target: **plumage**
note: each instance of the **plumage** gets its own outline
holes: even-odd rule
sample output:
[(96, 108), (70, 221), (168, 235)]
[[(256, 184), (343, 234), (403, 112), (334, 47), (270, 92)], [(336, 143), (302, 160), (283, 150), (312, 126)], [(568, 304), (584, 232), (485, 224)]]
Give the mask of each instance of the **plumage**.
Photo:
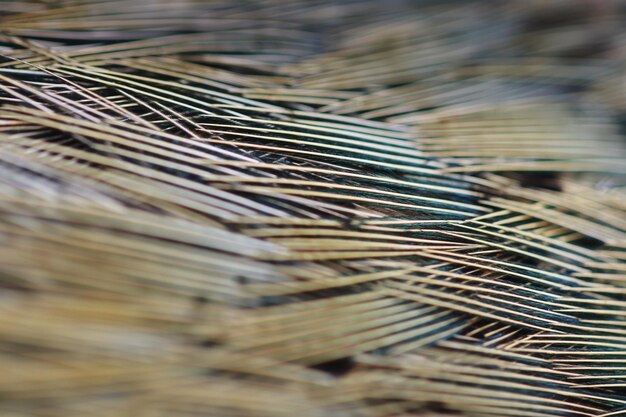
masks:
[(0, 0), (0, 414), (4, 416), (263, 417), (553, 416), (626, 417), (626, 148), (624, 140), (624, 3), (619, 1), (536, 1), (219, 0)]

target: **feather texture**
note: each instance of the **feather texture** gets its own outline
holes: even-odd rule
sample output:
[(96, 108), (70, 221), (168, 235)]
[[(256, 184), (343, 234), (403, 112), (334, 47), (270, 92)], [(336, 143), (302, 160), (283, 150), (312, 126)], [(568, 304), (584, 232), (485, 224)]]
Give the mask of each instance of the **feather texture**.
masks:
[[(48, 1), (0, 1), (0, 331), (0, 411), (6, 416), (211, 416), (220, 417), (337, 416), (626, 416), (626, 149), (619, 121), (624, 111), (623, 2), (591, 9), (587, 3), (384, 1), (68, 0)], [(563, 13), (567, 7), (571, 19), (547, 24), (544, 20)]]

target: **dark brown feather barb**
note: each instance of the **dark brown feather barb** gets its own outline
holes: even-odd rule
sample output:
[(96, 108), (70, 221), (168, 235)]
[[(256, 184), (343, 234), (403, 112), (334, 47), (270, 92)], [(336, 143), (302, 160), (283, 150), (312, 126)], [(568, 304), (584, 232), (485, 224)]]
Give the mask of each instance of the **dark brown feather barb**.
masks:
[(615, 0), (496, 1), (376, 0), (0, 0), (0, 417), (626, 417), (626, 36), (626, 2)]

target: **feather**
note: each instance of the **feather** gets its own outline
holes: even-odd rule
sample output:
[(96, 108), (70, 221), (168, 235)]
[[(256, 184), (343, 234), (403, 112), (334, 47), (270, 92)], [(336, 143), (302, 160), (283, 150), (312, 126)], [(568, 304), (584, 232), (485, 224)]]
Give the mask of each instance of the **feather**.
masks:
[(421, 1), (149, 0), (0, 1), (0, 368), (0, 413), (9, 416), (60, 416), (371, 417), (434, 416), (604, 417), (626, 415), (626, 242), (623, 37), (618, 28), (625, 19), (623, 2)]

